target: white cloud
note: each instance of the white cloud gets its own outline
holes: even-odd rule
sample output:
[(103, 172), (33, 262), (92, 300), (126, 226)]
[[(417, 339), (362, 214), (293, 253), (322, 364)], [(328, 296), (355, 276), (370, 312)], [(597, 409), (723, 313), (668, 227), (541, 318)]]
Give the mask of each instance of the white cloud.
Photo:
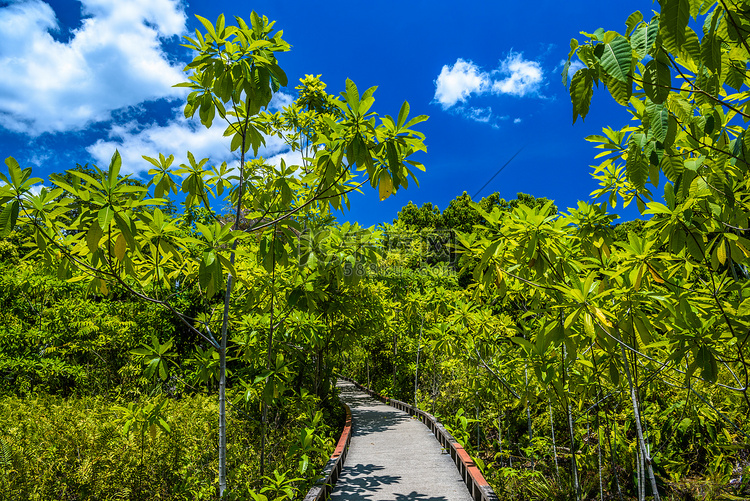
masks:
[[(122, 156), (122, 173), (142, 176), (153, 166), (142, 158), (142, 154), (156, 159), (161, 152), (167, 157), (172, 153), (175, 157), (173, 167), (187, 162), (187, 151), (191, 151), (197, 160), (204, 158), (210, 158), (209, 165), (218, 165), (225, 161), (231, 164), (239, 159), (239, 153), (230, 151), (231, 138), (222, 136), (227, 125), (217, 118), (210, 129), (206, 129), (197, 118), (191, 120), (185, 119), (181, 106), (174, 109), (174, 115), (166, 125), (151, 124), (143, 126), (135, 122), (111, 126), (107, 140), (101, 139), (86, 148), (100, 168), (106, 168), (116, 148)], [(278, 164), (280, 158), (284, 158), (287, 163), (299, 163), (301, 159), (298, 153), (290, 153), (288, 147), (278, 136), (266, 137), (266, 145), (259, 150), (259, 156), (264, 156), (271, 164)], [(275, 102), (284, 102), (288, 99), (280, 95)], [(249, 155), (254, 154), (251, 148)]]
[(285, 93), (281, 91), (273, 94), (272, 98), (267, 108), (271, 111), (281, 111), (283, 107), (291, 105), (296, 98), (290, 94)]
[(442, 105), (443, 109), (447, 109), (459, 102), (465, 102), (472, 93), (479, 95), (487, 91), (490, 84), (490, 79), (489, 74), (481, 71), (473, 62), (464, 60), (459, 58), (453, 66), (444, 65), (436, 81), (436, 90), (434, 99)]
[(42, 189), (46, 188), (49, 190), (53, 189), (52, 188), (41, 183), (37, 183), (39, 184), (32, 185), (29, 190), (30, 193), (34, 196), (36, 196), (40, 194)]
[(486, 123), (489, 122), (492, 115), (492, 107), (482, 108), (478, 108), (470, 107), (464, 111), (464, 116), (478, 122)]
[(497, 94), (506, 94), (518, 97), (537, 94), (544, 80), (544, 75), (540, 63), (523, 59), (522, 54), (510, 52), (506, 59), (500, 62), (499, 68), (492, 71), (484, 71), (472, 62), (459, 58), (453, 66), (444, 65), (435, 83), (436, 87), (434, 98), (446, 111), (460, 102), (465, 103), (472, 95), (477, 96), (488, 93)]
[(543, 80), (543, 72), (540, 64), (535, 61), (528, 61), (523, 59), (521, 54), (517, 53), (510, 53), (506, 60), (502, 61), (499, 73), (509, 75), (501, 80), (493, 82), (492, 87), (492, 93), (509, 94), (515, 96), (522, 97), (528, 94), (536, 93)]
[(520, 118), (515, 118), (513, 121), (514, 124), (518, 124), (522, 122), (522, 119)]
[(272, 165), (279, 166), (282, 158), (287, 166), (294, 165), (301, 166), (303, 161), (302, 158), (302, 154), (299, 150), (295, 151), (291, 151), (289, 148), (284, 151), (276, 154), (273, 154), (269, 157), (265, 158), (265, 163)]
[(51, 34), (61, 30), (53, 8), (39, 0), (24, 0), (0, 8), (0, 68), (0, 125), (10, 130), (35, 136), (45, 132), (79, 130), (91, 123), (109, 120), (113, 111), (151, 100), (182, 97), (186, 92), (171, 86), (185, 79), (181, 64), (171, 64), (161, 47), (161, 40), (185, 33), (185, 14), (180, 0), (81, 0), (84, 18), (80, 27), (72, 32), (72, 38), (66, 43), (55, 40)]

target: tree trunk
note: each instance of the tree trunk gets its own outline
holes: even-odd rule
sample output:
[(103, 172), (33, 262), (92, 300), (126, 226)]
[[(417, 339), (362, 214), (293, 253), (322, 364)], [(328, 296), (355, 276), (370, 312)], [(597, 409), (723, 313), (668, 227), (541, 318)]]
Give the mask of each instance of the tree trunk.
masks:
[(531, 442), (533, 438), (532, 427), (532, 422), (530, 412), (530, 407), (528, 401), (528, 363), (526, 363), (524, 368), (526, 396), (526, 406), (527, 422), (529, 442)]
[(633, 383), (625, 348), (620, 344), (622, 359), (629, 385), (636, 429), (640, 453), (642, 456), (642, 461), (645, 462), (645, 468), (650, 478), (654, 501), (658, 501), (660, 499), (651, 461), (648, 452), (642, 429), (639, 409), (638, 408), (636, 390)]
[[(226, 379), (226, 357), (228, 330), (228, 323), (230, 299), (233, 280), (232, 274), (228, 274), (227, 279), (227, 286), (225, 294), (224, 305), (221, 344), (219, 352), (220, 357), (219, 398), (219, 491), (220, 497), (223, 497), (227, 487), (226, 476), (226, 410), (225, 401)], [(235, 242), (230, 260), (234, 262), (234, 252)]]
[(555, 465), (556, 472), (556, 476), (559, 482), (559, 472), (558, 457), (556, 452), (555, 429), (554, 430), (553, 414), (551, 404), (551, 400), (548, 399), (549, 412), (551, 429), (551, 435), (553, 447), (553, 453)]
[(416, 360), (415, 376), (414, 391), (414, 406), (417, 407), (418, 405), (417, 399), (418, 383), (419, 358), (421, 346), (421, 341), (423, 330), (424, 320), (424, 316), (422, 316), (422, 320), (420, 330)]
[[(567, 395), (563, 395), (566, 404), (568, 425), (571, 444), (570, 443), (571, 463), (571, 471), (573, 479), (576, 501), (580, 501), (581, 497), (580, 486), (578, 476), (576, 453), (577, 445), (575, 439), (575, 433), (573, 424), (572, 413), (569, 401)], [(562, 372), (563, 380), (563, 390), (565, 391), (566, 386), (567, 372), (565, 361), (567, 357), (567, 350), (565, 345), (563, 342)]]

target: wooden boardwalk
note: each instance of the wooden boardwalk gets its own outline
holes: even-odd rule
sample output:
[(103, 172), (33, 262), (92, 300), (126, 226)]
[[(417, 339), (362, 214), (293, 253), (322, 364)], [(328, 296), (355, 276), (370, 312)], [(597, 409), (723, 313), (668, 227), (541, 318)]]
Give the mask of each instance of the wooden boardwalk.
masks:
[(331, 496), (333, 501), (473, 501), (471, 496), (450, 455), (438, 442), (426, 426), (406, 413), (376, 400), (347, 381), (340, 380), (337, 385), (341, 390), (341, 399), (351, 407), (354, 431), (344, 466)]

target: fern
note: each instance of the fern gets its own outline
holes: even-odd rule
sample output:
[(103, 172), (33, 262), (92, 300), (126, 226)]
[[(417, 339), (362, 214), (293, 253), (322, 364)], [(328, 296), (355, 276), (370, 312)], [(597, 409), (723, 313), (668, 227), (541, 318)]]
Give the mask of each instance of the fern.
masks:
[(0, 464), (6, 472), (12, 467), (12, 449), (10, 445), (4, 440), (0, 437)]

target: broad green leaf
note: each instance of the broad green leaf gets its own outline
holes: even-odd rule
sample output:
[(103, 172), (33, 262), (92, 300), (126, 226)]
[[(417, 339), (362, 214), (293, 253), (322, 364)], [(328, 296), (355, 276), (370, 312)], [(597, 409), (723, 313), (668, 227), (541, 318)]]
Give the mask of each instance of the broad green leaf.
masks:
[(366, 115), (375, 100), (372, 96), (375, 91), (378, 87), (371, 87), (362, 94), (357, 112), (362, 116)]
[(588, 113), (591, 100), (593, 93), (593, 81), (592, 70), (585, 68), (579, 70), (573, 75), (570, 86), (570, 95), (573, 106), (573, 123), (575, 123), (579, 114), (583, 120)]
[(347, 78), (345, 84), (346, 93), (342, 93), (353, 113), (357, 113), (359, 106), (359, 94), (356, 86), (354, 82)]
[(201, 22), (206, 29), (209, 34), (215, 39), (217, 38), (216, 36), (216, 32), (212, 23), (207, 19), (199, 15), (194, 16)]
[(716, 34), (705, 35), (701, 44), (701, 58), (706, 67), (714, 73), (720, 73), (722, 61), (721, 41)]
[(680, 57), (692, 62), (697, 66), (701, 64), (701, 49), (700, 40), (692, 28), (688, 27), (685, 31), (685, 40), (679, 48), (677, 53)]
[(670, 52), (677, 53), (685, 41), (686, 37), (686, 30), (690, 16), (690, 4), (689, 0), (664, 0), (660, 16), (660, 33), (665, 46)]
[(643, 87), (646, 94), (652, 102), (659, 104), (664, 102), (669, 96), (671, 84), (671, 72), (668, 64), (665, 64), (663, 60), (664, 56), (660, 55), (648, 62), (643, 73)]
[(631, 46), (641, 60), (649, 54), (656, 40), (658, 31), (659, 23), (658, 18), (656, 18), (649, 23), (642, 23), (636, 28), (631, 37)]
[(626, 35), (629, 35), (636, 26), (643, 20), (643, 14), (639, 11), (635, 11), (627, 17), (626, 24)]
[[(90, 184), (95, 188), (100, 190), (104, 190), (104, 186), (97, 180), (86, 173), (75, 170), (66, 171), (71, 175), (75, 176)], [(71, 192), (74, 193), (76, 192)]]
[(739, 62), (731, 60), (729, 65), (727, 66), (725, 74), (725, 83), (732, 88), (738, 91), (741, 91), (746, 75), (746, 70), (742, 68)]
[(109, 205), (107, 205), (98, 211), (98, 220), (99, 226), (103, 231), (107, 231), (114, 215), (113, 208)]
[(633, 84), (631, 76), (624, 82), (619, 80), (608, 74), (605, 77), (605, 82), (607, 87), (615, 101), (624, 106), (628, 104), (632, 95), (632, 90)]
[(658, 141), (663, 143), (667, 135), (669, 123), (669, 112), (664, 104), (656, 104), (648, 102), (646, 108), (649, 118), (650, 128), (654, 138)]
[(716, 381), (718, 371), (716, 359), (711, 351), (706, 346), (702, 346), (696, 355), (696, 363), (701, 369), (701, 376), (705, 379), (711, 382)]
[(158, 161), (154, 158), (146, 156), (147, 155), (142, 155), (143, 160), (144, 159), (153, 165), (158, 168), (161, 168), (159, 161)]
[(121, 157), (119, 152), (116, 148), (116, 150), (112, 157), (109, 165), (108, 174), (108, 180), (109, 188), (112, 189), (116, 184), (118, 179), (121, 166)]
[(513, 336), (512, 341), (524, 348), (525, 352), (530, 355), (534, 351), (533, 348), (532, 344), (527, 340), (523, 338), (519, 337), (514, 337)]
[(138, 231), (134, 222), (125, 212), (116, 212), (114, 215), (114, 219), (117, 227), (125, 238), (127, 245), (131, 248), (131, 252), (138, 248), (134, 235), (138, 234)]
[[(669, 149), (667, 149), (662, 157), (660, 164), (660, 168), (669, 180), (674, 183), (682, 172), (684, 166), (681, 155), (676, 155)], [(666, 186), (672, 187), (671, 183)]]
[(225, 17), (223, 13), (222, 13), (218, 16), (216, 24), (216, 32), (219, 37), (222, 37), (223, 35), (225, 24)]
[(21, 185), (23, 181), (22, 178), (22, 171), (18, 163), (14, 157), (10, 156), (5, 159), (5, 163), (9, 170), (10, 178), (10, 183), (17, 187)]
[(399, 111), (396, 125), (399, 128), (403, 127), (405, 123), (408, 116), (410, 110), (410, 106), (408, 102), (404, 101)]
[(632, 142), (627, 151), (628, 156), (626, 163), (626, 170), (628, 178), (635, 186), (639, 190), (643, 190), (648, 179), (648, 162), (644, 156), (639, 146)]
[(10, 233), (15, 227), (19, 212), (19, 203), (17, 199), (14, 199), (7, 203), (0, 214), (0, 236), (4, 236)]
[(103, 234), (101, 229), (99, 226), (97, 221), (94, 221), (90, 227), (86, 234), (86, 241), (88, 249), (92, 253), (96, 252), (99, 248), (99, 243), (101, 238)]
[(627, 82), (630, 76), (632, 57), (632, 52), (630, 44), (626, 38), (619, 35), (609, 43), (605, 45), (603, 54), (600, 59), (602, 67), (609, 75), (622, 82)]
[(611, 362), (609, 366), (609, 373), (611, 382), (616, 386), (614, 387), (619, 387), (620, 380), (620, 376), (618, 368), (616, 362)]

